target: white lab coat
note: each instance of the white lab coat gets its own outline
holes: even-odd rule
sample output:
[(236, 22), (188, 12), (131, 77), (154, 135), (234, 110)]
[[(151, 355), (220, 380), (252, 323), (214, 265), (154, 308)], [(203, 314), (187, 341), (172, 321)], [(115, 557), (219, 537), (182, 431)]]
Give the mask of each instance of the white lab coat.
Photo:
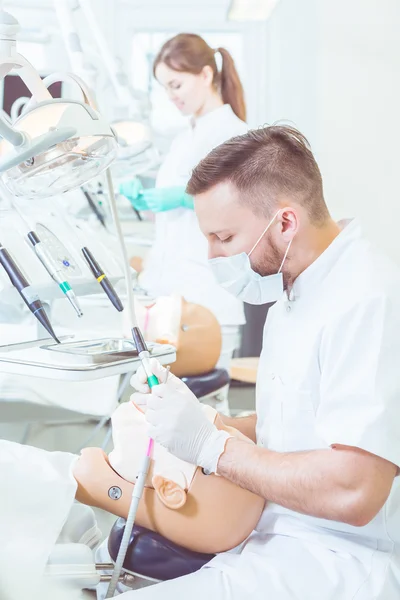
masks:
[[(77, 485), (72, 473), (72, 468), (77, 457), (71, 454), (60, 452), (47, 452), (43, 450), (6, 441), (0, 439), (0, 479), (1, 483), (0, 508), (0, 600), (47, 600), (51, 598), (44, 590), (43, 574), (49, 556), (68, 516), (74, 500)], [(70, 589), (69, 600), (75, 599), (76, 595)], [(66, 596), (52, 595), (60, 599)]]
[[(239, 325), (245, 322), (242, 303), (232, 296), (218, 285), (208, 265), (207, 241), (200, 231), (195, 211), (185, 208), (180, 208), (156, 214), (156, 225), (155, 242), (146, 260), (140, 280), (141, 286), (155, 296), (169, 295), (175, 293), (181, 295), (188, 301), (205, 306), (211, 310), (222, 325)], [(234, 136), (247, 132), (247, 125), (235, 115), (229, 104), (223, 106), (197, 119), (194, 125), (187, 128), (175, 138), (158, 174), (156, 187), (186, 186), (194, 167), (215, 147)]]
[[(264, 332), (264, 348), (261, 356), (257, 389), (257, 439), (259, 445), (281, 452), (326, 448), (335, 443), (359, 447), (386, 459), (400, 466), (400, 310), (400, 279), (398, 269), (363, 240), (358, 223), (350, 222), (324, 253), (296, 280), (289, 300), (286, 294), (269, 312)], [(400, 596), (400, 480), (397, 476), (386, 504), (372, 522), (360, 528), (306, 516), (271, 503), (267, 504), (256, 530), (238, 551), (220, 554), (207, 567), (191, 576), (133, 593), (132, 598), (171, 600), (188, 595), (193, 600), (208, 597), (223, 600), (246, 600), (252, 598), (271, 600), (397, 600)]]

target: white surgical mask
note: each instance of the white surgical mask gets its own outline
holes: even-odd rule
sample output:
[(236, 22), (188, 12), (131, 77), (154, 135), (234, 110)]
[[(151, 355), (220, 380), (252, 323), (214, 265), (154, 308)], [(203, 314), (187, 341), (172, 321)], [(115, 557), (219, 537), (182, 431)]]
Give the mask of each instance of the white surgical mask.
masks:
[(264, 277), (255, 272), (251, 267), (250, 256), (257, 246), (274, 221), (279, 213), (279, 210), (274, 216), (265, 229), (251, 250), (248, 255), (244, 252), (228, 257), (222, 257), (210, 259), (209, 263), (216, 279), (221, 286), (241, 300), (250, 304), (257, 305), (265, 304), (277, 301), (282, 296), (284, 289), (283, 278), (281, 270), (286, 259), (291, 243), (290, 240), (280, 267), (276, 274), (265, 276)]

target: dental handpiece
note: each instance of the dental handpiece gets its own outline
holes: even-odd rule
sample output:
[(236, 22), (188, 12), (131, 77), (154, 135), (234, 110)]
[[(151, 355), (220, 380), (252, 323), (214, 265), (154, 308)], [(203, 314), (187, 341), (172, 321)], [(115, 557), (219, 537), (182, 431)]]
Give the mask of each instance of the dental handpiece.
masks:
[(159, 384), (158, 378), (152, 373), (150, 365), (150, 354), (148, 350), (147, 345), (139, 328), (134, 326), (132, 330), (132, 335), (135, 346), (142, 365), (147, 377), (147, 381), (150, 388), (154, 387), (154, 386)]
[(17, 290), (27, 306), (33, 314), (58, 344), (60, 343), (53, 329), (46, 313), (43, 305), (38, 296), (34, 291), (5, 247), (0, 244), (0, 262), (7, 273), (11, 282)]
[[(123, 566), (135, 520), (139, 504), (142, 498), (153, 452), (154, 442), (152, 438), (149, 438), (147, 449), (139, 468), (132, 494), (132, 498), (120, 546), (116, 560), (114, 569), (106, 595), (106, 599), (113, 598)], [(132, 327), (132, 335), (138, 354), (147, 377), (147, 381), (150, 389), (159, 384), (158, 378), (151, 372), (150, 363), (150, 354), (142, 334), (138, 327)], [(167, 380), (169, 371), (167, 368), (166, 378), (164, 384)]]
[(94, 276), (100, 284), (110, 300), (116, 309), (121, 312), (125, 309), (120, 299), (111, 283), (98, 263), (88, 248), (82, 248), (82, 252), (86, 260), (88, 265)]
[(64, 295), (65, 295), (75, 310), (78, 317), (82, 317), (83, 313), (78, 302), (77, 297), (70, 285), (66, 280), (63, 271), (58, 266), (49, 251), (33, 230), (28, 233), (28, 238), (33, 246), (35, 253), (51, 277), (59, 286)]

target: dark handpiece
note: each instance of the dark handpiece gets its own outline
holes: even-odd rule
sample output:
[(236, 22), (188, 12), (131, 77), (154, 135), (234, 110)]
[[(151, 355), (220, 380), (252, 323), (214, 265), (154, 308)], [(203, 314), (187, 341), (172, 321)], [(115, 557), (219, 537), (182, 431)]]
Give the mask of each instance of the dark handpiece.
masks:
[(57, 343), (60, 343), (53, 329), (46, 313), (43, 305), (38, 296), (34, 291), (9, 253), (3, 246), (0, 246), (0, 262), (7, 273), (11, 282), (17, 290), (28, 307), (34, 315)]
[(111, 283), (98, 263), (88, 248), (82, 248), (82, 252), (94, 276), (100, 284), (110, 300), (116, 309), (121, 312), (124, 308), (122, 303)]

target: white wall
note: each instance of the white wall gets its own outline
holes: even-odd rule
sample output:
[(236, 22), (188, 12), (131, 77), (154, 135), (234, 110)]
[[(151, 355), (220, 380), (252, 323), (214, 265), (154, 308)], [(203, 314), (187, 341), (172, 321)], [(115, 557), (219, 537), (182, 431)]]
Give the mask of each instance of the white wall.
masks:
[(281, 120), (292, 121), (308, 137), (311, 143), (315, 142), (316, 134), (317, 72), (317, 56), (318, 46), (316, 16), (316, 3), (323, 0), (281, 0), (277, 5), (265, 27), (265, 36), (267, 40), (267, 61), (266, 65), (267, 77), (265, 96), (265, 121), (271, 124)]
[(358, 214), (368, 233), (400, 262), (400, 242), (397, 226), (400, 216), (399, 169), (400, 159), (399, 141), (400, 137), (400, 0), (333, 0), (324, 2), (324, 10), (321, 16), (322, 37), (323, 43), (320, 48), (319, 85), (318, 102), (321, 108), (319, 122), (318, 151), (325, 182), (326, 195), (335, 215)]
[(396, 226), (400, 218), (400, 201), (398, 188), (400, 123), (400, 2), (396, 0), (323, 0), (281, 0), (266, 27), (268, 42), (268, 63), (267, 86), (264, 94), (266, 121), (273, 122), (279, 119), (289, 119), (309, 137), (323, 173), (326, 199), (333, 214), (337, 218), (354, 215), (360, 218), (367, 233), (382, 247), (400, 262), (400, 242)]

